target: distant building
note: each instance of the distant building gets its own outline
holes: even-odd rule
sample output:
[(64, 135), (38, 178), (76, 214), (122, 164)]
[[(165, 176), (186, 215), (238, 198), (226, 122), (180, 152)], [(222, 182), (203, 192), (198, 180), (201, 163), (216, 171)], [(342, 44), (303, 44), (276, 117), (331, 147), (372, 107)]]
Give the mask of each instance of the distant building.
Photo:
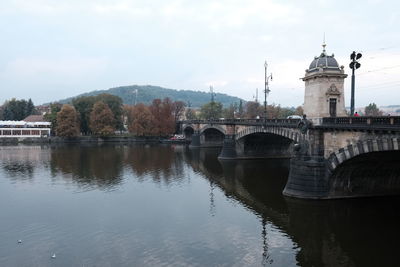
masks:
[(44, 115), (48, 113), (51, 113), (51, 109), (49, 105), (38, 105), (40, 106), (36, 106), (35, 108), (38, 113)]
[(0, 121), (0, 138), (12, 137), (16, 138), (37, 137), (46, 137), (50, 136), (51, 124), (50, 122), (46, 122), (42, 121), (38, 122), (14, 121)]
[(43, 122), (47, 121), (45, 120), (43, 115), (30, 115), (24, 119), (23, 120), (23, 121), (28, 122)]

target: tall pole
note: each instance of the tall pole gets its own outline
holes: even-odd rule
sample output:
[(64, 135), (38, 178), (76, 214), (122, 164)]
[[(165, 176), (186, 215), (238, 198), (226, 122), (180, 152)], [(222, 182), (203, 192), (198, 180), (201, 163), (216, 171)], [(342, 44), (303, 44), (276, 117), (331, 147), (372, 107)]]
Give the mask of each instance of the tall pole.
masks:
[(362, 55), (361, 53), (357, 53), (354, 51), (353, 51), (350, 56), (351, 62), (349, 65), (352, 70), (352, 75), (351, 94), (351, 103), (350, 112), (352, 117), (354, 115), (355, 107), (355, 69), (356, 69), (360, 68), (361, 64), (356, 60), (361, 59)]
[(351, 116), (353, 116), (355, 111), (355, 70), (356, 69), (352, 68), (352, 72), (351, 87), (351, 106), (350, 110)]
[(267, 69), (268, 65), (266, 60), (264, 64), (265, 70), (265, 83), (264, 98), (265, 96), (264, 101), (264, 121), (266, 125), (267, 113)]
[(269, 87), (269, 80), (271, 79), (272, 82), (272, 72), (269, 76), (267, 73), (267, 69), (268, 65), (266, 60), (264, 64), (265, 70), (265, 81), (264, 98), (264, 123), (266, 126), (267, 114), (267, 96), (269, 93), (270, 92)]
[(137, 99), (138, 89), (135, 89), (134, 91), (135, 95), (134, 100), (134, 105), (135, 107), (137, 103)]

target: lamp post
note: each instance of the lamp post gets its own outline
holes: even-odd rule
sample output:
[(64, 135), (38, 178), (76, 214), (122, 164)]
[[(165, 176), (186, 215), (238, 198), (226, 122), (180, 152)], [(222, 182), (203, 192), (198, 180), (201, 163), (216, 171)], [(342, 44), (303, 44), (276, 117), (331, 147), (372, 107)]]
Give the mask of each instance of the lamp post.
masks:
[(355, 69), (356, 69), (360, 68), (361, 64), (356, 60), (361, 59), (362, 55), (361, 53), (357, 53), (354, 51), (353, 51), (350, 56), (351, 62), (349, 65), (349, 66), (352, 70), (351, 91), (351, 105), (350, 112), (352, 117), (354, 114), (355, 104), (354, 106), (355, 100)]
[(268, 65), (266, 60), (264, 64), (265, 70), (265, 81), (264, 98), (264, 123), (266, 126), (267, 114), (267, 95), (268, 95), (270, 91), (269, 88), (269, 80), (273, 81), (272, 80), (272, 72), (269, 76), (267, 73), (267, 69)]

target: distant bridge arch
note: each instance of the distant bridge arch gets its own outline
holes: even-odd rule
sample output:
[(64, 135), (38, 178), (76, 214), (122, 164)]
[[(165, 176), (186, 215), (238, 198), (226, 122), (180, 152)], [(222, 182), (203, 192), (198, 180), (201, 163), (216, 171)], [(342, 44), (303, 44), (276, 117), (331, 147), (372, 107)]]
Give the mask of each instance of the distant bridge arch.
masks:
[(300, 134), (301, 135), (297, 129), (281, 127), (274, 127), (268, 126), (270, 127), (256, 126), (249, 126), (251, 127), (246, 127), (239, 131), (235, 136), (235, 140), (238, 140), (249, 135), (253, 134), (262, 133), (266, 133), (278, 135), (289, 139), (295, 142), (299, 142), (300, 138)]
[(226, 135), (226, 129), (223, 127), (219, 125), (206, 125), (201, 128), (200, 129), (200, 134), (204, 134), (205, 131), (212, 129), (217, 130), (223, 134), (224, 135)]

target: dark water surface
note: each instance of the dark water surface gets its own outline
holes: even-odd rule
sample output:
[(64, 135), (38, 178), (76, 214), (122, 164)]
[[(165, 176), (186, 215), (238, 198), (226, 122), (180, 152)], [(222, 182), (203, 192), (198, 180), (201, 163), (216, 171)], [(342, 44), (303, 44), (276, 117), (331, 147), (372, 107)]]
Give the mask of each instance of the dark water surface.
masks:
[[(289, 162), (285, 160), (254, 160), (231, 162), (221, 162), (217, 161), (218, 149), (191, 150), (183, 146), (148, 146), (103, 145), (82, 147), (76, 146), (0, 146), (0, 266), (284, 266), (399, 266), (400, 214), (400, 198), (374, 198), (328, 201), (301, 201), (283, 197), (281, 193), (287, 179)], [(55, 253), (56, 259), (50, 258)]]

